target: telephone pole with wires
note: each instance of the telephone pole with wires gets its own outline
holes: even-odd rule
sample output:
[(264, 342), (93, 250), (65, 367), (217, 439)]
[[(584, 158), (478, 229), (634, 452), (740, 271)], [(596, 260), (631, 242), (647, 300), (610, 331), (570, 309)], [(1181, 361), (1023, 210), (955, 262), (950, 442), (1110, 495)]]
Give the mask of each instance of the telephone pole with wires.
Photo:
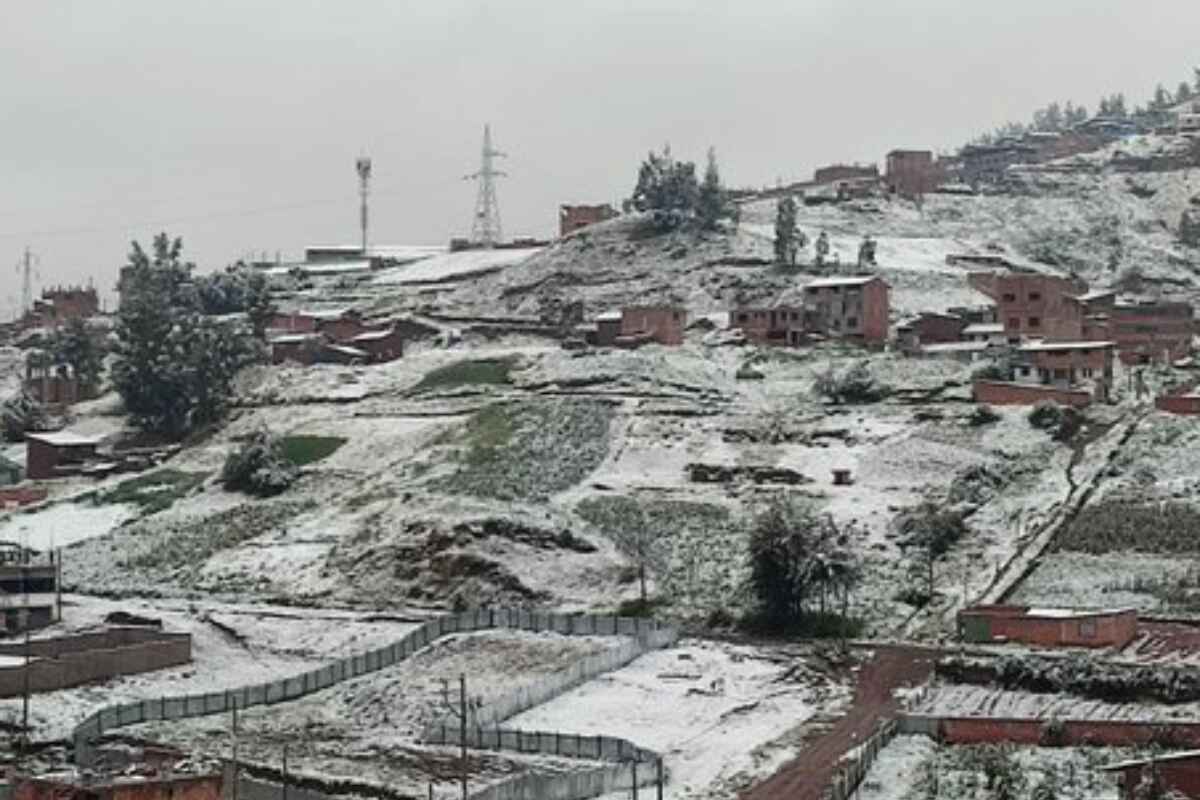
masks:
[(477, 181), (479, 186), (471, 233), (471, 244), (488, 248), (493, 247), (503, 239), (498, 201), (496, 197), (495, 178), (508, 176), (505, 172), (498, 170), (494, 167), (494, 159), (508, 156), (493, 147), (489, 124), (485, 124), (480, 170), (463, 178)]

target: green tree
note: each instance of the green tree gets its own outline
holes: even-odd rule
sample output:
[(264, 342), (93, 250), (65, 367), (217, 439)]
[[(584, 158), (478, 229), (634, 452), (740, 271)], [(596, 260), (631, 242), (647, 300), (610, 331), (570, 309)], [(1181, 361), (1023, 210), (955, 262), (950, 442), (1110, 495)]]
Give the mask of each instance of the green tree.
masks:
[(270, 497), (281, 493), (291, 486), (298, 476), (299, 470), (285, 455), (282, 443), (267, 430), (259, 430), (249, 436), (239, 448), (228, 455), (222, 469), (221, 479), (224, 487), (230, 491), (239, 491), (259, 497)]
[(53, 363), (69, 365), (79, 381), (81, 397), (94, 397), (99, 387), (103, 371), (103, 349), (96, 335), (88, 329), (86, 322), (80, 318), (71, 318), (63, 327), (56, 331), (50, 342), (49, 348)]
[(1155, 111), (1161, 111), (1167, 109), (1172, 104), (1172, 100), (1171, 96), (1163, 84), (1159, 83), (1155, 89), (1153, 99), (1150, 104), (1150, 108)]
[(697, 206), (697, 217), (702, 227), (707, 230), (715, 230), (719, 225), (720, 220), (731, 216), (731, 203), (727, 200), (725, 192), (721, 182), (714, 149), (710, 147), (707, 154), (707, 163), (704, 178), (699, 188)]
[(255, 357), (248, 335), (238, 327), (202, 317), (191, 273), (195, 266), (182, 260), (182, 241), (160, 234), (154, 240), (151, 255), (134, 242), (125, 275), (122, 304), (117, 316), (117, 341), (111, 378), (135, 424), (144, 429), (176, 438), (216, 420), (225, 412), (235, 373)]
[(926, 598), (931, 601), (935, 594), (935, 565), (965, 534), (967, 529), (961, 513), (942, 508), (931, 502), (921, 504), (901, 517), (898, 526), (905, 538), (901, 540), (901, 547), (910, 552), (910, 565), (915, 576), (924, 577)]
[(651, 152), (640, 167), (636, 186), (630, 203), (636, 210), (650, 213), (652, 227), (659, 232), (680, 228), (695, 216), (700, 193), (694, 162), (678, 162), (672, 157), (669, 146), (665, 146), (661, 155)]
[(777, 200), (774, 245), (775, 262), (791, 266), (795, 265), (797, 252), (802, 245), (801, 240), (803, 235), (797, 225), (797, 205), (795, 199), (789, 195)]
[(1192, 99), (1194, 94), (1191, 86), (1187, 81), (1182, 81), (1177, 88), (1174, 99), (1176, 103), (1182, 103)]

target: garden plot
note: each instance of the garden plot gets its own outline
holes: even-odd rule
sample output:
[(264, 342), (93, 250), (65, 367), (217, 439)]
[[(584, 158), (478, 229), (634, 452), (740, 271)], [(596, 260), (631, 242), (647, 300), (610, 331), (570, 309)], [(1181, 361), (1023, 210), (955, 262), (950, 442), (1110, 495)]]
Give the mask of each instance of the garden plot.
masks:
[[(239, 756), (247, 761), (273, 766), (280, 761), (282, 746), (287, 743), (289, 766), (301, 773), (319, 774), (330, 779), (367, 781), (408, 793), (424, 793), (428, 780), (451, 780), (455, 769), (446, 749), (420, 747), (419, 741), (426, 726), (439, 722), (448, 714), (447, 700), (456, 699), (459, 674), (466, 675), (468, 696), (485, 704), (558, 673), (582, 657), (621, 645), (618, 637), (570, 637), (557, 634), (499, 630), (445, 637), (401, 663), (293, 701), (249, 709), (239, 715)], [(229, 718), (210, 717), (130, 727), (128, 733), (181, 746), (192, 752), (215, 757), (229, 754)], [(513, 766), (516, 757), (479, 755), (492, 780)], [(538, 758), (542, 770), (582, 769), (581, 763)]]
[[(1010, 791), (1009, 797), (1053, 797), (1062, 800), (1118, 800), (1119, 794), (1115, 776), (1100, 771), (1101, 767), (1139, 755), (1135, 750), (1123, 748), (1045, 748), (1018, 746), (941, 746), (927, 736), (898, 736), (881, 751), (855, 794), (862, 800), (989, 800), (1000, 795), (996, 788), (1000, 782)], [(1051, 794), (1037, 794), (1052, 787)], [(989, 788), (989, 780), (997, 782)]]
[(807, 721), (818, 714), (836, 713), (849, 698), (849, 689), (808, 668), (802, 660), (771, 658), (755, 648), (687, 640), (681, 646), (644, 655), (626, 667), (600, 677), (552, 701), (512, 719), (513, 726), (588, 735), (604, 734), (623, 737), (663, 754), (670, 777), (664, 796), (673, 800), (732, 797), (794, 756)]
[(1200, 702), (1175, 703), (1133, 702), (1122, 703), (1088, 699), (1076, 695), (1039, 693), (986, 686), (959, 684), (945, 684), (932, 687), (914, 710), (916, 714), (950, 717), (981, 717), (994, 718), (1082, 720), (1120, 720), (1154, 722), (1200, 722)]
[(1143, 612), (1164, 613), (1195, 613), (1200, 607), (1200, 553), (1167, 555), (1127, 552), (1100, 554), (1072, 552), (1056, 552), (1044, 555), (1031, 574), (1023, 580), (1012, 597), (1013, 602), (1030, 605), (1092, 608), (1133, 607)]
[[(114, 601), (69, 594), (64, 600), (64, 621), (38, 633), (44, 636), (93, 630), (103, 625), (108, 613), (125, 612), (162, 621), (165, 631), (191, 633), (193, 662), (182, 666), (114, 679), (105, 683), (33, 695), (29, 710), (34, 739), (42, 741), (66, 738), (74, 725), (102, 706), (176, 694), (219, 691), (296, 674), (341, 657), (402, 638), (414, 625), (390, 620), (365, 621), (357, 614), (327, 610), (309, 610), (247, 605), (229, 605), (211, 602), (189, 603), (143, 599)], [(0, 719), (13, 723), (21, 715), (21, 698), (0, 699)]]

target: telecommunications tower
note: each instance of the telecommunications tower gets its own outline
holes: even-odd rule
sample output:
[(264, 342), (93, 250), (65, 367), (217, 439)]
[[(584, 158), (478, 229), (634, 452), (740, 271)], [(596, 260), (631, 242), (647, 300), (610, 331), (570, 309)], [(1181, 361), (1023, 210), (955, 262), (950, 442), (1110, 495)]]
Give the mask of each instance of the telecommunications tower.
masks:
[(493, 159), (507, 155), (493, 148), (490, 131), (490, 125), (485, 125), (480, 170), (470, 175), (464, 176), (464, 180), (474, 180), (478, 182), (479, 187), (471, 234), (472, 243), (489, 249), (502, 240), (502, 232), (499, 209), (495, 188), (495, 178), (508, 175), (494, 168)]
[(363, 156), (356, 159), (356, 171), (359, 177), (360, 189), (360, 215), (362, 256), (367, 258), (368, 238), (368, 206), (369, 184), (372, 167), (371, 158)]

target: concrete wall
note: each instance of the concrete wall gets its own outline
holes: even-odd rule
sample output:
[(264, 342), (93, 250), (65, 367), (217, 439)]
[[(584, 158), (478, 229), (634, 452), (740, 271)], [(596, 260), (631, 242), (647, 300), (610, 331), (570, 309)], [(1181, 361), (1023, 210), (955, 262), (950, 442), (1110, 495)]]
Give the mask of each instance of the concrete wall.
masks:
[(1082, 408), (1091, 404), (1093, 398), (1090, 392), (1073, 390), (1057, 389), (1053, 387), (994, 381), (975, 381), (973, 385), (973, 402), (994, 405), (1035, 405), (1041, 402), (1050, 402)]
[[(129, 629), (117, 629), (101, 634), (91, 634), (30, 642), (30, 651), (35, 659), (30, 664), (0, 668), (0, 698), (22, 695), (26, 685), (26, 669), (28, 669), (28, 688), (34, 692), (52, 691), (124, 675), (136, 674), (189, 663), (191, 659), (191, 638), (189, 634), (166, 634), (156, 631)], [(24, 644), (0, 645), (0, 655), (19, 656), (24, 654)]]

